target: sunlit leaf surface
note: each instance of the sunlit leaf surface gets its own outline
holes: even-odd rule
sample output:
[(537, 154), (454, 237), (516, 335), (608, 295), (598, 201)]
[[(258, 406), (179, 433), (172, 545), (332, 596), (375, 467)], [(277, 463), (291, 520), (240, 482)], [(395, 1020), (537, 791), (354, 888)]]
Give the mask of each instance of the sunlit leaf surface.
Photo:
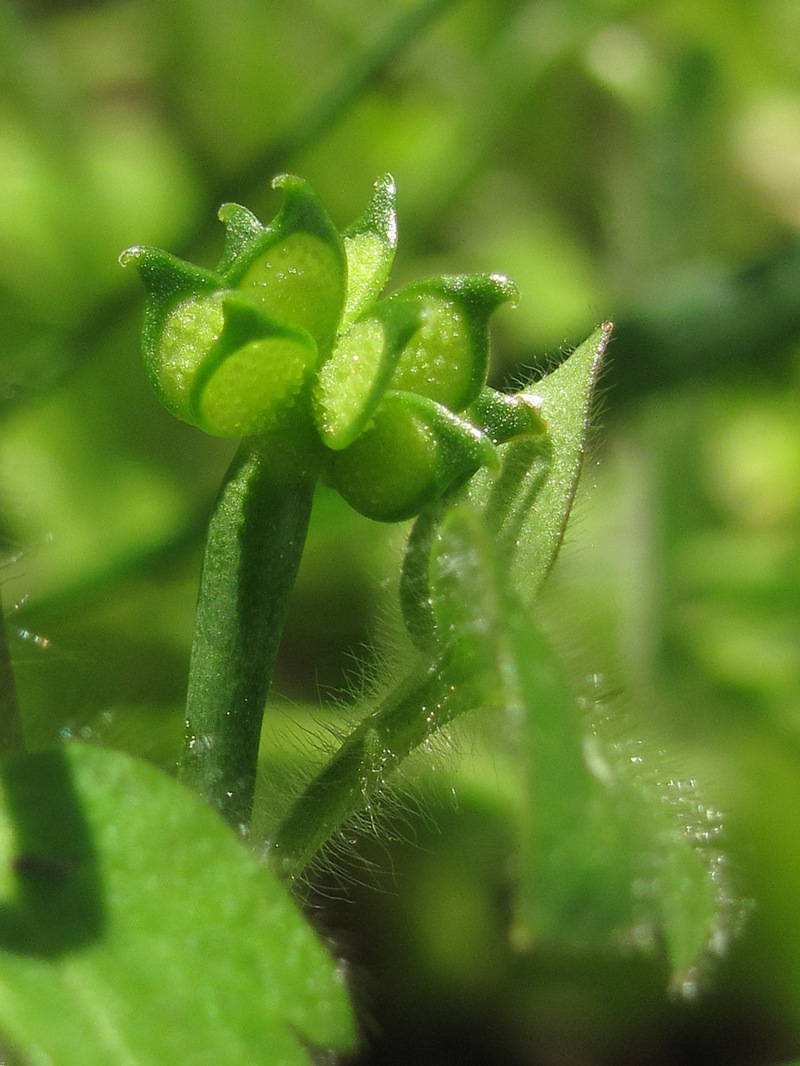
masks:
[(341, 975), (282, 887), (224, 823), (194, 795), (156, 769), (118, 753), (78, 744), (61, 750), (15, 758), (3, 767), (0, 829), (0, 1034), (32, 1066), (162, 1066), (166, 1063), (196, 1066), (305, 1066), (309, 1046), (348, 1048), (353, 1042), (352, 1018)]

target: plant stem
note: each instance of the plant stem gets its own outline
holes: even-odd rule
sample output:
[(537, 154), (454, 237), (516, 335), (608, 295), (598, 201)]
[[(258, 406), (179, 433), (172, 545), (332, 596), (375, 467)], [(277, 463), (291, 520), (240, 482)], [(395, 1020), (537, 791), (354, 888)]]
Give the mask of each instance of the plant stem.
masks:
[(306, 536), (316, 476), (309, 450), (282, 439), (279, 449), (273, 436), (267, 441), (257, 438), (244, 440), (224, 480), (210, 522), (200, 584), (187, 697), (185, 745), (179, 765), (179, 777), (200, 792), (232, 825), (247, 826), (251, 813), (264, 705), (274, 670), (290, 592), (293, 587)]
[(24, 739), (14, 677), (2, 609), (2, 603), (0, 600), (0, 756), (24, 750)]
[(317, 853), (352, 816), (369, 805), (373, 798), (380, 795), (388, 777), (408, 754), (470, 704), (455, 698), (455, 689), (441, 685), (442, 662), (436, 661), (429, 668), (416, 670), (386, 698), (378, 709), (359, 724), (291, 808), (278, 828), (270, 848), (270, 857), (276, 872), (289, 879), (299, 875)]

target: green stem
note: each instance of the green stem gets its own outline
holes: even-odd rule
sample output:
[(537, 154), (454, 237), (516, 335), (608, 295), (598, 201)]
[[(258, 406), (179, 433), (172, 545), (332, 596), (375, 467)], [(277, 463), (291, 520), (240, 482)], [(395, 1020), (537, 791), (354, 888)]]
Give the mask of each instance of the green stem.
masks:
[(14, 677), (1, 604), (0, 601), (0, 756), (24, 750), (24, 739)]
[(198, 791), (234, 825), (248, 825), (252, 806), (263, 712), (286, 616), (288, 598), (296, 577), (306, 535), (317, 471), (306, 450), (285, 442), (276, 450), (274, 437), (267, 442), (254, 438), (243, 442), (226, 476), (210, 522), (203, 565), (191, 657), (187, 702), (185, 743), (178, 776)]
[(291, 808), (278, 828), (270, 848), (270, 857), (276, 871), (289, 879), (299, 875), (317, 853), (350, 818), (379, 796), (389, 776), (403, 759), (470, 703), (455, 698), (455, 690), (442, 685), (442, 663), (437, 661), (427, 669), (415, 671), (387, 697), (378, 709), (359, 724)]

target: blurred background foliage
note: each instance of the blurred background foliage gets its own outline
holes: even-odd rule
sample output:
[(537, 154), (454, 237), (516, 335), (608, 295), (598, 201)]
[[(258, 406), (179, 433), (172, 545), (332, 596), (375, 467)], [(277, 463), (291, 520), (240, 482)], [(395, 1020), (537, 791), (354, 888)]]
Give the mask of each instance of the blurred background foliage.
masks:
[[(150, 242), (213, 266), (221, 249), (220, 201), (241, 200), (268, 221), (278, 206), (268, 180), (285, 169), (307, 177), (341, 226), (359, 213), (377, 176), (391, 170), (399, 188), (400, 243), (393, 284), (434, 272), (500, 270), (516, 280), (524, 299), (495, 322), (493, 378), (502, 385), (546, 367), (606, 317), (616, 320), (596, 437), (566, 546), (542, 602), (542, 615), (573, 669), (577, 690), (620, 710), (724, 811), (732, 869), (755, 907), (743, 935), (694, 1003), (670, 1002), (660, 962), (516, 955), (508, 945), (502, 762), (465, 737), (417, 762), (429, 799), (384, 819), (391, 845), (365, 839), (321, 876), (309, 898), (351, 968), (367, 1035), (361, 1063), (780, 1063), (800, 1052), (800, 7), (792, 0), (360, 0), (15, 0), (0, 1), (0, 573), (28, 740), (38, 746), (60, 735), (88, 736), (170, 765), (178, 742), (203, 525), (232, 448), (173, 421), (151, 396), (137, 357), (143, 293), (115, 261), (125, 246)], [(370, 524), (321, 491), (282, 655), (276, 693), (284, 699), (265, 744), (265, 761), (290, 777), (355, 692), (392, 651), (392, 594), (404, 531)]]

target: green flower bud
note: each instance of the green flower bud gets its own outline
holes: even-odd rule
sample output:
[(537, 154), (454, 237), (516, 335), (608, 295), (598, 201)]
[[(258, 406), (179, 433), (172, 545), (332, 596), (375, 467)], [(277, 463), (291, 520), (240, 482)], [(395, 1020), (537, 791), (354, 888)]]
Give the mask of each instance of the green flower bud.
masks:
[(495, 462), (494, 443), (542, 428), (529, 404), (484, 389), (488, 365), (490, 316), (502, 302), (517, 299), (515, 286), (499, 274), (426, 279), (376, 303), (387, 281), (397, 243), (394, 182), (388, 175), (377, 182), (364, 215), (340, 234), (306, 181), (285, 174), (272, 183), (283, 191), (283, 205), (267, 227), (242, 205), (225, 204), (218, 213), (227, 230), (222, 258), (214, 271), (202, 270), (154, 248), (136, 247), (122, 254), (122, 264), (135, 263), (148, 291), (142, 349), (148, 376), (169, 412), (215, 436), (270, 435), (279, 448), (281, 428), (316, 432), (327, 478), (358, 511), (385, 522), (412, 516), (482, 464)]

